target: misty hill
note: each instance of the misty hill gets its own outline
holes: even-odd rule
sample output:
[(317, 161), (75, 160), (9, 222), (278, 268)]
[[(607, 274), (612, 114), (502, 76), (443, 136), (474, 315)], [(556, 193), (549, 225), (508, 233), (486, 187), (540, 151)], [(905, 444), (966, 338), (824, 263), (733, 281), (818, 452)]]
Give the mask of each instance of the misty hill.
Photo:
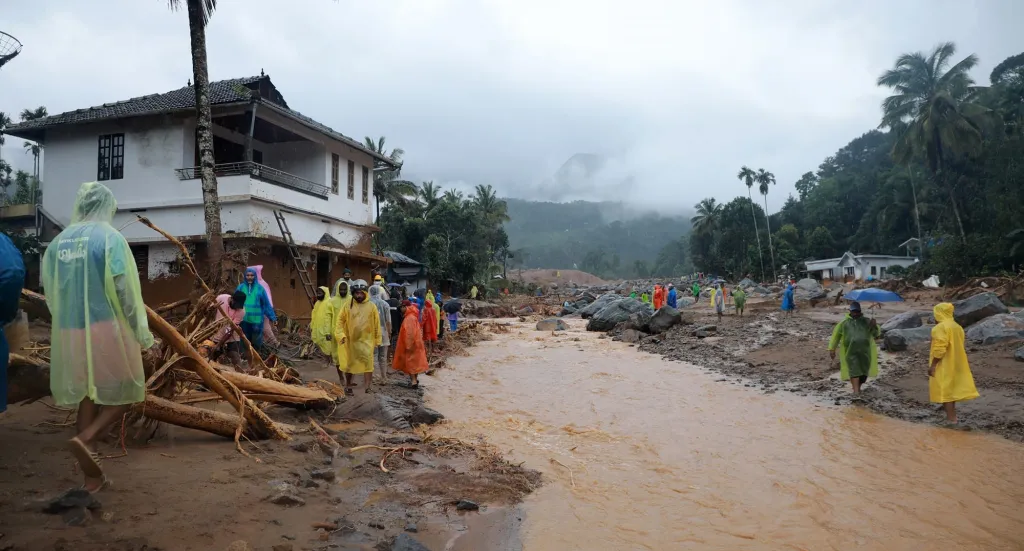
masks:
[(505, 226), (512, 250), (522, 252), (515, 261), (527, 268), (581, 269), (606, 278), (657, 275), (670, 275), (689, 270), (684, 248), (690, 229), (689, 215), (668, 217), (651, 211), (643, 211), (620, 202), (598, 202), (576, 201), (565, 203), (526, 201), (519, 199), (506, 199), (511, 220)]

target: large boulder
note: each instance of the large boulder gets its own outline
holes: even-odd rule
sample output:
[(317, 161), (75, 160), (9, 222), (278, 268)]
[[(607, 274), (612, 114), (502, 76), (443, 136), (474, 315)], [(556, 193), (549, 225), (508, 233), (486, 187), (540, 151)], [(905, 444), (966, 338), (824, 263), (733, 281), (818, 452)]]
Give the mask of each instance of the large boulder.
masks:
[(551, 318), (539, 321), (536, 323), (536, 330), (541, 331), (564, 331), (568, 330), (568, 325), (562, 320), (555, 318)]
[(893, 330), (904, 329), (910, 329), (923, 326), (920, 313), (912, 311), (908, 311), (894, 316), (882, 324), (880, 327), (883, 334)]
[(960, 325), (965, 328), (993, 315), (1002, 314), (1007, 314), (1008, 310), (1005, 306), (994, 293), (987, 292), (959, 301), (953, 303), (954, 307), (954, 317), (956, 322)]
[(677, 299), (677, 308), (684, 308), (693, 305), (695, 301), (692, 297), (679, 296)]
[(931, 327), (923, 326), (915, 328), (892, 330), (885, 334), (883, 341), (885, 349), (889, 351), (902, 351), (913, 345), (930, 342), (931, 334)]
[(819, 300), (825, 298), (827, 294), (819, 282), (810, 278), (805, 278), (797, 282), (794, 292), (794, 297), (798, 300)]
[(578, 312), (583, 319), (588, 319), (613, 302), (621, 300), (625, 297), (614, 293), (609, 293), (600, 296)]
[(586, 327), (587, 331), (608, 331), (614, 328), (617, 324), (628, 321), (634, 313), (639, 315), (632, 322), (647, 325), (654, 313), (652, 306), (635, 299), (620, 296), (619, 300), (610, 303), (591, 317)]
[(669, 306), (664, 306), (654, 313), (647, 325), (650, 333), (663, 333), (675, 325), (681, 323), (682, 315), (678, 310)]
[(754, 287), (758, 284), (749, 278), (745, 278), (739, 282), (738, 286), (745, 289), (747, 288)]
[(1024, 339), (1024, 321), (1010, 314), (998, 314), (986, 318), (966, 329), (966, 339), (973, 343), (985, 345), (1008, 341)]

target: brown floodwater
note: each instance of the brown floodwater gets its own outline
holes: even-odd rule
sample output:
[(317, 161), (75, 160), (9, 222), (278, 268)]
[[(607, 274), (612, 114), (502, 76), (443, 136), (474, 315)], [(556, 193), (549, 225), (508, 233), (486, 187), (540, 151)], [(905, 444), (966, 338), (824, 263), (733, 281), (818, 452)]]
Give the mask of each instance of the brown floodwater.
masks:
[[(684, 363), (672, 362), (578, 330), (553, 335), (517, 325), (513, 332), (475, 346), (468, 357), (453, 359), (451, 368), (424, 380), (430, 405), (444, 413), (451, 422), (438, 429), (446, 435), (467, 438), (482, 435), (511, 459), (543, 472), (546, 484), (524, 501), (519, 537), (525, 550), (745, 549), (840, 550), (1024, 549), (1024, 447), (988, 434), (967, 433), (891, 419), (858, 408), (833, 406), (789, 393), (766, 395), (749, 388), (717, 381), (720, 377)], [(487, 548), (505, 549), (497, 541)]]

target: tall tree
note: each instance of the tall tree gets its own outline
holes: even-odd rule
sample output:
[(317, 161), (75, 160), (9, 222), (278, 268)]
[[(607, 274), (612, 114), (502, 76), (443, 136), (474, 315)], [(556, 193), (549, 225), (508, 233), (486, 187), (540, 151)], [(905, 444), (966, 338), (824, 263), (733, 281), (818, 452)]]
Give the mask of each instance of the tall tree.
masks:
[(956, 193), (957, 176), (953, 173), (956, 161), (979, 154), (983, 139), (982, 129), (984, 117), (988, 110), (970, 100), (975, 96), (974, 81), (968, 72), (978, 64), (978, 58), (973, 54), (949, 66), (956, 49), (954, 43), (948, 42), (938, 46), (928, 55), (922, 52), (903, 54), (898, 58), (894, 67), (884, 72), (877, 80), (878, 85), (892, 89), (894, 93), (882, 101), (883, 115), (880, 127), (898, 130), (899, 134), (893, 149), (893, 158), (897, 163), (907, 165), (916, 154), (924, 158), (933, 177), (945, 187), (956, 221), (962, 244), (967, 241)]
[(767, 202), (767, 196), (770, 186), (776, 183), (774, 174), (761, 168), (757, 172), (755, 179), (759, 186), (759, 192), (764, 196), (766, 225), (773, 272), (773, 280), (777, 280), (776, 265), (772, 241), (768, 207)]
[(417, 194), (417, 188), (414, 182), (401, 179), (400, 175), (402, 163), (402, 158), (405, 152), (402, 148), (393, 148), (390, 152), (386, 152), (385, 143), (387, 139), (381, 135), (376, 142), (370, 137), (365, 137), (364, 141), (367, 148), (389, 158), (399, 167), (392, 170), (375, 169), (373, 173), (373, 189), (376, 205), (376, 220), (380, 219), (380, 212), (381, 202), (403, 205)]
[(11, 168), (9, 164), (2, 160), (2, 147), (5, 143), (5, 135), (6, 127), (13, 123), (12, 119), (4, 112), (0, 111), (0, 187), (3, 191), (3, 195), (1, 205), (6, 204), (8, 197), (8, 189), (11, 183), (10, 176)]
[(722, 205), (718, 203), (714, 198), (705, 198), (695, 205), (696, 213), (691, 219), (694, 229), (698, 234), (705, 235), (711, 234), (718, 226), (722, 210)]
[(507, 205), (505, 201), (498, 199), (496, 193), (490, 185), (477, 185), (471, 198), (473, 202), (480, 211), (488, 220), (503, 223), (510, 220), (507, 210)]
[(434, 208), (440, 201), (440, 187), (435, 185), (432, 181), (422, 182), (419, 191), (419, 197), (423, 205), (426, 212), (428, 212)]
[[(30, 153), (33, 157), (33, 175), (36, 180), (38, 185), (40, 166), (40, 160), (42, 149), (42, 145), (36, 142), (26, 141), (23, 144), (26, 150), (26, 153)], [(34, 109), (25, 109), (21, 112), (20, 117), (22, 122), (30, 121), (44, 118), (48, 116), (48, 112), (45, 106), (40, 106)]]
[(748, 197), (750, 200), (751, 214), (754, 224), (755, 235), (757, 236), (757, 242), (758, 252), (761, 268), (761, 279), (765, 279), (765, 272), (763, 264), (763, 254), (761, 250), (760, 240), (757, 225), (757, 220), (752, 199), (752, 188), (757, 174), (747, 166), (742, 166), (736, 177), (745, 184), (748, 189)]
[(217, 285), (223, 285), (228, 270), (223, 264), (224, 246), (218, 188), (214, 168), (215, 163), (213, 147), (212, 120), (205, 29), (217, 5), (216, 0), (167, 0), (170, 10), (179, 10), (183, 2), (187, 9), (190, 32), (193, 73), (193, 87), (196, 105), (196, 138), (199, 151), (201, 185), (203, 194), (204, 218), (208, 240), (208, 260), (211, 266), (219, 267), (215, 274)]

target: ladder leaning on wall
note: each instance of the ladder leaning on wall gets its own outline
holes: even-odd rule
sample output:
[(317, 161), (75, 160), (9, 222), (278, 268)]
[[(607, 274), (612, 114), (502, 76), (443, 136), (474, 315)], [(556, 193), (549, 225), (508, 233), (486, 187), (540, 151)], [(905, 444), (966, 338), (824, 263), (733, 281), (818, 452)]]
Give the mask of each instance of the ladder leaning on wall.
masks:
[(309, 300), (310, 305), (314, 307), (316, 300), (316, 288), (311, 281), (308, 271), (304, 267), (299, 251), (283, 215), (280, 211), (275, 209), (273, 212), (283, 238), (286, 244), (300, 278), (301, 282)]

